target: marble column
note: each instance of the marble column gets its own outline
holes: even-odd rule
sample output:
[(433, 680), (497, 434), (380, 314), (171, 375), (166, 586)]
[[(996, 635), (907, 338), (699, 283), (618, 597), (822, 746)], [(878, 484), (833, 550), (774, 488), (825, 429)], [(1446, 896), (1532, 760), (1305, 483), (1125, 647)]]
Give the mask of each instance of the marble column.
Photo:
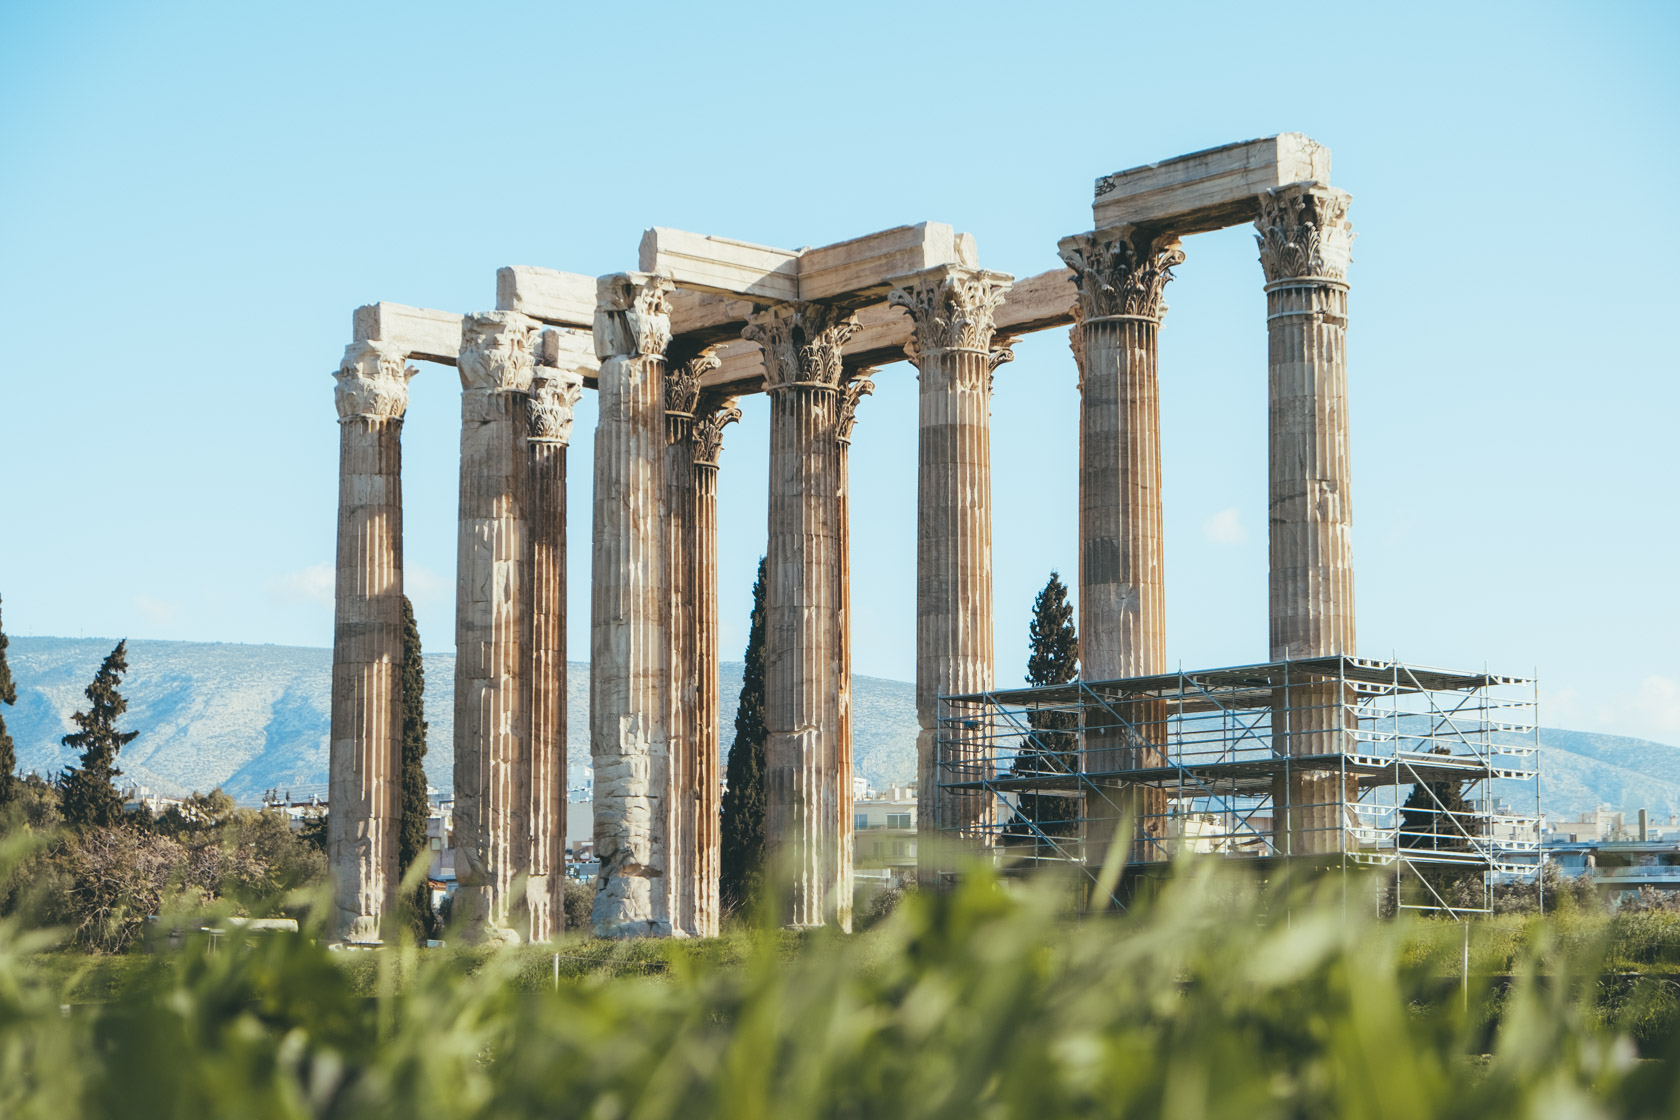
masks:
[(665, 483), (666, 479), (665, 352), (670, 340), (669, 280), (656, 274), (622, 273), (600, 278), (594, 330), (599, 372), (599, 418), (595, 440), (592, 576), (591, 754), (594, 768), (594, 837), (600, 868), (591, 918), (597, 935), (607, 937), (666, 936), (672, 932), (666, 879), (670, 871), (667, 826), (669, 773), (669, 608), (666, 597)]
[(873, 394), (873, 369), (863, 369), (848, 374), (844, 384), (837, 430), (839, 446), (838, 563), (833, 570), (836, 600), (840, 606), (836, 671), (840, 734), (840, 773), (846, 777), (837, 792), (836, 811), (837, 821), (838, 880), (844, 884), (852, 884), (855, 852), (852, 679), (851, 662), (850, 530), (849, 453), (859, 405), (864, 397)]
[(402, 703), (402, 551), (401, 428), (407, 401), (407, 383), (413, 372), (400, 349), (387, 342), (356, 342), (348, 346), (337, 374), (336, 403), (341, 427), (329, 772), (328, 855), (335, 904), (332, 936), (341, 942), (378, 943), (385, 911), (397, 888), (396, 832), (400, 806)]
[(707, 354), (686, 362), (670, 363), (664, 384), (666, 429), (665, 520), (669, 703), (667, 729), (669, 765), (665, 823), (670, 855), (664, 886), (673, 935), (698, 935), (698, 788), (697, 715), (698, 691), (696, 586), (698, 558), (695, 549), (697, 482), (691, 438), (702, 373), (719, 365), (717, 357)]
[(721, 758), (717, 559), (717, 487), (723, 428), (742, 417), (733, 397), (701, 394), (691, 429), (691, 465), (695, 482), (690, 553), (693, 558), (692, 602), (694, 619), (695, 703), (692, 720), (694, 769), (693, 912), (690, 920), (695, 936), (710, 937), (718, 935), (720, 916), (719, 883), (721, 852)]
[(850, 746), (842, 743), (843, 621), (836, 571), (843, 571), (839, 427), (844, 403), (841, 349), (857, 328), (856, 316), (826, 304), (789, 303), (758, 310), (743, 335), (762, 346), (771, 405), (766, 652), (766, 863), (784, 899), (786, 922), (798, 928), (833, 923), (850, 930), (852, 883), (842, 876), (842, 846), (851, 844), (850, 820), (841, 835), (839, 813), (850, 792)]
[[(1164, 582), (1157, 337), (1164, 309), (1163, 290), (1184, 255), (1176, 237), (1122, 227), (1063, 239), (1059, 253), (1073, 271), (1078, 292), (1075, 354), (1080, 366), (1081, 415), (1080, 446), (1079, 625), (1082, 679), (1100, 681), (1160, 673), (1164, 666)], [(1134, 839), (1134, 858), (1146, 860), (1165, 857), (1165, 794), (1151, 788), (1103, 782), (1086, 796), (1088, 860), (1101, 861), (1120, 815), (1131, 813), (1141, 818)], [(1083, 763), (1089, 771), (1109, 772), (1155, 766), (1164, 762), (1165, 714), (1154, 704), (1137, 704), (1120, 712), (1124, 727), (1087, 722)]]
[(458, 368), (463, 389), (457, 582), (454, 723), (454, 827), (458, 888), (454, 896), (454, 920), (468, 940), (519, 941), (514, 891), (528, 856), (530, 698), (526, 689), (532, 654), (529, 518), (528, 402), (534, 369), (535, 322), (515, 312), (499, 311), (464, 316)]
[(889, 304), (905, 308), (915, 326), (906, 353), (919, 372), (917, 586), (918, 876), (925, 886), (953, 867), (940, 853), (986, 841), (981, 830), (992, 820), (992, 797), (981, 792), (942, 790), (941, 781), (978, 779), (985, 744), (938, 725), (940, 696), (988, 690), (994, 682), (990, 421), (991, 373), (1010, 351), (993, 349), (994, 315), (1012, 281), (1008, 275), (948, 266), (914, 276), (889, 293)]
[(528, 759), (529, 826), (526, 901), (529, 941), (547, 941), (564, 928), (566, 797), (566, 745), (567, 665), (566, 653), (567, 453), (575, 408), (584, 387), (579, 372), (541, 365), (535, 367), (528, 408), (530, 593), (531, 625), (530, 725)]
[[(1256, 237), (1266, 285), (1269, 346), (1270, 655), (1274, 661), (1340, 654), (1353, 655), (1356, 651), (1346, 380), (1347, 275), (1353, 236), (1346, 217), (1351, 198), (1347, 193), (1311, 182), (1280, 187), (1261, 195)], [(1289, 821), (1279, 812), (1279, 847), (1293, 855), (1339, 849), (1342, 792), (1336, 774), (1294, 772), (1288, 780)], [(1282, 753), (1292, 756), (1333, 755), (1343, 750), (1344, 700), (1337, 685), (1292, 685), (1288, 690), (1283, 729), (1273, 728)]]

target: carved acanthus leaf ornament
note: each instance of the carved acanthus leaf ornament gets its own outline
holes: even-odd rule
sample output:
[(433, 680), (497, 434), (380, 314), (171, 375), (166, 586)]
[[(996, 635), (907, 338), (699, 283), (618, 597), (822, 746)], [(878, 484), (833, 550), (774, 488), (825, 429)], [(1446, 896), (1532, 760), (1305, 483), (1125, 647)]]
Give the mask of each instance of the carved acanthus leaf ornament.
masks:
[(723, 428), (740, 420), (742, 415), (735, 397), (706, 394), (698, 402), (691, 433), (692, 445), (692, 461), (699, 465), (717, 466), (722, 448)]
[(1354, 235), (1346, 215), (1352, 198), (1347, 192), (1308, 183), (1275, 188), (1259, 196), (1261, 212), (1255, 223), (1260, 262), (1267, 282), (1304, 278), (1345, 281)]
[(355, 419), (382, 420), (400, 419), (406, 411), (408, 381), (417, 371), (407, 365), (404, 353), (393, 343), (364, 341), (348, 344), (336, 375), (335, 399), (340, 422)]
[(608, 274), (598, 280), (594, 335), (597, 356), (603, 361), (616, 357), (663, 357), (671, 339), (670, 298), (673, 286), (668, 278), (657, 274), (633, 273)]
[(667, 369), (665, 381), (665, 409), (668, 414), (685, 417), (694, 415), (701, 390), (701, 381), (704, 374), (721, 367), (721, 358), (708, 351), (693, 359)]
[(850, 444), (857, 417), (857, 410), (862, 398), (873, 393), (874, 385), (872, 378), (873, 370), (864, 370), (852, 377), (845, 385), (841, 404), (836, 421), (836, 435), (839, 443)]
[(458, 369), (463, 390), (477, 390), (493, 392), (526, 391), (530, 388), (535, 369), (534, 344), (538, 327), (535, 321), (517, 312), (494, 311), (465, 315), (462, 320), (462, 341), (458, 359)]
[(1131, 316), (1160, 319), (1163, 309), (1162, 298), (1165, 286), (1173, 278), (1171, 270), (1186, 259), (1178, 239), (1169, 235), (1148, 238), (1127, 226), (1114, 230), (1064, 237), (1059, 248), (1061, 258), (1073, 272), (1081, 311), (1086, 321), (1109, 316)]
[(583, 382), (579, 373), (546, 366), (537, 366), (533, 377), (528, 414), (528, 436), (530, 441), (569, 444), (576, 406), (583, 391)]
[(797, 302), (774, 305), (756, 310), (743, 331), (743, 337), (759, 344), (764, 353), (767, 392), (798, 386), (839, 389), (843, 376), (842, 348), (860, 326), (855, 314), (828, 304)]
[(915, 327), (904, 349), (910, 361), (919, 365), (921, 357), (957, 349), (990, 354), (996, 312), (1013, 282), (1007, 274), (961, 268), (945, 268), (918, 276), (910, 284), (890, 290), (888, 304), (906, 309)]

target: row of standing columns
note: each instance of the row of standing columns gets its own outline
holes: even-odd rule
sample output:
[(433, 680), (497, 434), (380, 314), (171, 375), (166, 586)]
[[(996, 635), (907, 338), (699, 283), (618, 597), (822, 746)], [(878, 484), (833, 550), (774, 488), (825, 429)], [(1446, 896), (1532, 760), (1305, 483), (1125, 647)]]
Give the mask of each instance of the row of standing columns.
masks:
[[(593, 484), (590, 739), (595, 776), (596, 932), (608, 936), (715, 935), (718, 926), (719, 794), (716, 502), (721, 429), (741, 415), (732, 398), (700, 390), (710, 354), (669, 364), (671, 283), (657, 274), (625, 273), (601, 278), (593, 336), (600, 367)], [(457, 914), (477, 939), (546, 939), (562, 926), (565, 783), (565, 452), (581, 376), (535, 362), (536, 323), (513, 311), (465, 316), (459, 362), (463, 390), (454, 753)], [(841, 305), (797, 301), (758, 307), (742, 334), (762, 348), (771, 413), (766, 650), (767, 855), (790, 925), (850, 925), (852, 789), (847, 449), (870, 371), (847, 368), (842, 352), (858, 321)], [(924, 883), (946, 871), (936, 834), (959, 835), (987, 824), (987, 801), (943, 786), (979, 758), (980, 747), (939, 728), (938, 697), (993, 687), (990, 399), (993, 369), (1011, 353), (994, 339), (994, 314), (1011, 284), (1006, 275), (947, 266), (900, 280), (888, 296), (913, 322), (906, 354), (919, 370), (917, 581), (918, 802)], [(1078, 294), (1072, 340), (1080, 378), (1079, 601), (1083, 676), (1104, 680), (1164, 671), (1164, 581), (1157, 350), (1164, 287), (1185, 255), (1172, 231), (1122, 227), (1062, 241)], [(1262, 195), (1257, 225), (1268, 300), (1271, 654), (1274, 660), (1353, 651), (1354, 645), (1345, 372), (1347, 194), (1301, 183)], [(329, 839), (341, 938), (374, 940), (394, 892), (401, 656), (400, 432), (411, 368), (389, 343), (353, 343), (338, 373), (341, 450)], [(1141, 733), (1163, 714), (1141, 711), (1087, 733), (1091, 756), (1109, 770), (1159, 764), (1164, 744)], [(1291, 804), (1325, 803), (1279, 825), (1280, 848), (1309, 849), (1337, 820), (1329, 798), (1297, 776)], [(1091, 796), (1088, 820), (1159, 814), (1162, 793), (1118, 786)], [(1280, 754), (1319, 753), (1338, 728), (1308, 721), (1277, 732)]]
[[(1275, 661), (1355, 652), (1345, 347), (1347, 283), (1352, 237), (1346, 193), (1313, 182), (1275, 188), (1259, 196), (1256, 229), (1268, 300), (1269, 656)], [(1110, 680), (1165, 672), (1165, 611), (1159, 423), (1158, 341), (1165, 285), (1186, 256), (1172, 230), (1122, 227), (1064, 239), (1060, 247), (1079, 292), (1072, 338), (1081, 388), (1079, 557), (1081, 673), (1088, 680)], [(1275, 846), (1284, 855), (1334, 849), (1341, 810), (1337, 778), (1296, 774), (1278, 780), (1273, 805), (1296, 807), (1274, 822)], [(1279, 755), (1298, 756), (1339, 752), (1344, 703), (1335, 686), (1313, 685), (1287, 689), (1275, 706), (1274, 748)], [(1110, 727), (1087, 727), (1087, 765), (1102, 772), (1160, 765), (1165, 760), (1166, 711), (1141, 701)], [(1100, 860), (1121, 816), (1135, 813), (1144, 824), (1133, 837), (1146, 858), (1163, 858), (1167, 838), (1151, 832), (1163, 818), (1165, 791), (1123, 783), (1089, 792), (1084, 813), (1091, 857)]]

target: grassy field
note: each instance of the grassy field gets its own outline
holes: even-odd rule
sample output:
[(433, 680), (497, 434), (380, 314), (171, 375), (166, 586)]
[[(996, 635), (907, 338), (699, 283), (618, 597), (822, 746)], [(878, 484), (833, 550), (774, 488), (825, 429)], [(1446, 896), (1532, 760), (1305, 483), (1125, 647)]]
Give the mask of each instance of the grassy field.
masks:
[(1078, 918), (1065, 912), (1065, 885), (1003, 886), (979, 871), (953, 892), (910, 897), (891, 919), (858, 936), (742, 929), (710, 941), (611, 943), (572, 938), (552, 947), (330, 952), (305, 935), (226, 936), (213, 948), (195, 931), (181, 945), (100, 958), (69, 954), (12, 920), (0, 924), (0, 1116), (477, 1117), (1004, 1117), (1008, 1116), (1365, 1117), (1680, 1116), (1679, 920), (1669, 915), (1504, 917), (1472, 924), (1469, 984), (1460, 977), (1464, 927), (1426, 920), (1379, 921), (1374, 906), (1348, 906), (1339, 883), (1268, 890), (1192, 866), (1149, 904), (1126, 915)]

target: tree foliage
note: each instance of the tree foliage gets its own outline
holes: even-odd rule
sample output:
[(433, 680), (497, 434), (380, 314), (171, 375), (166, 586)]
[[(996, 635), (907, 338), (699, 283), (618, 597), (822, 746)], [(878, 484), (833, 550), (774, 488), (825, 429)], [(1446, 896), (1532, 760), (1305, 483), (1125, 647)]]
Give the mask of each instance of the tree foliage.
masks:
[[(313, 937), (229, 933), (213, 953), (193, 923), (182, 952), (123, 963), (129, 980), (81, 997), (11, 922), (0, 923), (1, 1115), (27, 1120), (89, 1116), (428, 1117), (634, 1116), (643, 1120), (718, 1117), (968, 1117), (1519, 1118), (1676, 1116), (1680, 1100), (1680, 1012), (1669, 976), (1620, 976), (1618, 919), (1471, 924), (1471, 974), (1462, 990), (1455, 977), (1465, 927), (1443, 922), (1376, 919), (1370, 897), (1347, 899), (1340, 876), (1316, 888), (1221, 880), (1207, 866), (1187, 872), (1125, 914), (1074, 923), (1058, 908), (1067, 888), (1048, 878), (1003, 888), (991, 867), (978, 867), (948, 891), (907, 891), (896, 912), (863, 937), (806, 937), (770, 931), (717, 941), (572, 946), (557, 985), (550, 947), (338, 954)], [(1680, 922), (1637, 914), (1646, 973), (1680, 965)], [(598, 950), (601, 967), (578, 978), (573, 963)]]
[(735, 734), (727, 762), (727, 788), (722, 801), (720, 886), (720, 901), (726, 911), (740, 910), (756, 895), (761, 883), (765, 850), (766, 774), (764, 710), (765, 696), (766, 562), (761, 558), (753, 591), (753, 604), (741, 693), (735, 721)]
[(72, 717), (79, 730), (63, 737), (63, 745), (81, 752), (80, 764), (64, 771), (60, 780), (62, 811), (67, 824), (80, 827), (109, 827), (121, 821), (123, 802), (114, 782), (121, 773), (116, 764), (118, 753), (139, 733), (118, 731), (117, 721), (128, 707), (118, 688), (127, 669), (125, 639), (107, 657), (85, 692), (90, 707)]
[[(1030, 686), (1062, 685), (1077, 679), (1079, 672), (1079, 645), (1067, 588), (1053, 569), (1045, 586), (1035, 599), (1029, 629), (1029, 653), (1026, 680)], [(1033, 737), (1019, 750), (1011, 766), (1012, 773), (1023, 776), (1070, 772), (1077, 769), (1077, 713), (1066, 711), (1032, 711), (1027, 714)], [(1017, 816), (1005, 833), (1015, 842), (1036, 843), (1039, 833), (1053, 838), (1077, 834), (1077, 799), (1041, 793), (1023, 792), (1018, 797)]]
[[(1399, 846), (1416, 851), (1460, 852), (1469, 849), (1467, 833), (1473, 826), (1460, 782), (1449, 780), (1416, 782), (1401, 807)], [(1426, 905), (1435, 901), (1451, 902), (1465, 896), (1467, 891), (1479, 895), (1482, 889), (1481, 872), (1470, 872), (1453, 865), (1417, 860), (1412, 863), (1418, 883), (1407, 883), (1417, 903)], [(1438, 753), (1450, 753), (1444, 748), (1437, 748)]]
[[(0, 713), (0, 807), (10, 804), (17, 796), (17, 784), (16, 773), (17, 763), (13, 741), (6, 728), (3, 713)], [(0, 620), (0, 704), (11, 706), (16, 704), (16, 686), (10, 670), (6, 652), (9, 642)]]
[[(424, 761), (427, 750), (427, 722), (424, 718), (424, 668), (421, 641), (411, 603), (405, 595), (402, 600), (403, 628), (403, 663), (401, 675), (401, 691), (403, 718), (401, 742), (401, 807), (398, 834), (398, 875), (403, 876), (428, 847), (427, 828), (430, 810)], [(423, 918), (430, 913), (430, 887), (423, 881), (417, 886), (412, 905), (420, 923), (417, 934), (423, 935), (427, 932)]]

